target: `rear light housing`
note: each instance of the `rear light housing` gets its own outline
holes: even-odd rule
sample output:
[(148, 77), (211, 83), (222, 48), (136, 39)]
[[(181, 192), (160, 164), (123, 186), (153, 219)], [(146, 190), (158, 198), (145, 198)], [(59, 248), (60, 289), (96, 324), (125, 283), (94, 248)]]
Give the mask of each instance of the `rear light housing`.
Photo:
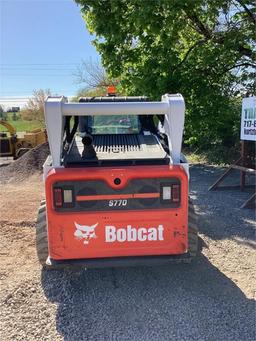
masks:
[(172, 202), (177, 203), (181, 202), (180, 201), (180, 184), (173, 184), (172, 187)]
[(74, 206), (74, 202), (75, 202), (73, 190), (72, 188), (66, 188), (54, 187), (53, 190), (53, 202), (54, 206), (56, 209), (61, 208), (70, 208)]
[(160, 193), (161, 202), (164, 204), (174, 203), (176, 204), (180, 203), (181, 198), (180, 197), (180, 184), (166, 183), (165, 183), (161, 185), (161, 190), (160, 188), (161, 194)]
[(59, 208), (63, 206), (63, 193), (61, 188), (54, 188), (54, 206), (57, 208)]
[[(66, 183), (58, 181), (53, 186), (53, 207), (58, 211), (68, 212), (91, 211), (93, 207), (94, 211), (113, 210), (113, 206), (109, 204), (110, 199), (117, 201), (116, 196), (120, 195), (122, 200), (122, 195), (130, 197), (128, 199), (124, 198), (126, 201), (126, 205), (114, 206), (116, 210), (137, 210), (154, 208), (152, 209), (171, 208), (179, 208), (181, 201), (181, 182), (179, 178), (160, 179), (151, 186), (149, 180), (141, 183), (144, 185), (142, 186), (135, 181), (134, 186), (134, 191), (132, 194), (130, 189), (125, 189), (117, 193), (115, 189), (109, 190), (108, 185), (99, 181), (99, 185), (92, 181), (93, 185), (88, 181), (84, 181), (84, 183), (74, 182), (74, 186), (70, 181)], [(151, 197), (152, 194), (156, 194)], [(84, 199), (78, 199), (83, 197)]]
[(163, 186), (162, 191), (162, 199), (165, 200), (171, 200), (172, 191), (172, 187), (170, 186)]
[(73, 194), (71, 189), (64, 189), (63, 192), (63, 198), (64, 204), (72, 204), (73, 200)]

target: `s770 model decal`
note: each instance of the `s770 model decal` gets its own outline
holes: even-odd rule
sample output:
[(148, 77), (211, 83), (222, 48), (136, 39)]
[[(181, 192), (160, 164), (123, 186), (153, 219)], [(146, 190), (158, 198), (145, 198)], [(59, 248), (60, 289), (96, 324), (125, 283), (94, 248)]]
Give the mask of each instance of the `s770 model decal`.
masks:
[(127, 206), (128, 201), (125, 199), (121, 200), (123, 199), (118, 199), (120, 200), (109, 200), (109, 204), (108, 202), (109, 207), (116, 207)]

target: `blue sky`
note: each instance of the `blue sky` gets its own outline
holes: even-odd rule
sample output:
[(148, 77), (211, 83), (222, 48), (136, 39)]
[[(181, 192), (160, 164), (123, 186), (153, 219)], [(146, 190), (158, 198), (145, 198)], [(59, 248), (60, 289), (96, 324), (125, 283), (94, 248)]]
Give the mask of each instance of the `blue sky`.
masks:
[(70, 0), (0, 0), (0, 28), (1, 32), (0, 41), (0, 97), (9, 97), (30, 96), (35, 89), (51, 89), (53, 93), (69, 96), (73, 96), (81, 86), (75, 83), (76, 79), (74, 75), (77, 66), (84, 60), (100, 61), (100, 57), (91, 43), (92, 39), (86, 28), (79, 9), (75, 2)]

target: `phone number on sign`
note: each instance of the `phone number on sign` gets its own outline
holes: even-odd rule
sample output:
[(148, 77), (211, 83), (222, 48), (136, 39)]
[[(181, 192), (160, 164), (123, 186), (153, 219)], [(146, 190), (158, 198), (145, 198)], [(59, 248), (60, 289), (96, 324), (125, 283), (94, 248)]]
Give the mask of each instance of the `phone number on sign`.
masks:
[(249, 127), (253, 127), (256, 128), (256, 120), (244, 120), (244, 127), (251, 128)]

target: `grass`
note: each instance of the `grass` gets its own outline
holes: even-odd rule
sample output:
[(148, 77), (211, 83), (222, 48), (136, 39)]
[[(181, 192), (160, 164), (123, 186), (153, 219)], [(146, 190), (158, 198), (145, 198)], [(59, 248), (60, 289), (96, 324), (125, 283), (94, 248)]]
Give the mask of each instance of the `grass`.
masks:
[[(6, 122), (10, 124), (15, 128), (17, 132), (23, 132), (32, 130), (38, 128), (44, 128), (44, 126), (42, 122), (38, 121), (27, 121), (20, 119), (18, 120), (7, 120)], [(7, 131), (7, 130), (4, 126), (0, 125), (0, 131)]]
[(227, 147), (219, 145), (214, 145), (216, 146), (211, 146), (210, 148), (206, 149), (203, 150), (198, 148), (196, 149), (184, 148), (183, 151), (189, 162), (190, 163), (202, 163), (213, 164), (222, 166), (229, 165), (233, 163), (239, 158), (240, 154), (240, 150), (238, 146), (236, 147)]

